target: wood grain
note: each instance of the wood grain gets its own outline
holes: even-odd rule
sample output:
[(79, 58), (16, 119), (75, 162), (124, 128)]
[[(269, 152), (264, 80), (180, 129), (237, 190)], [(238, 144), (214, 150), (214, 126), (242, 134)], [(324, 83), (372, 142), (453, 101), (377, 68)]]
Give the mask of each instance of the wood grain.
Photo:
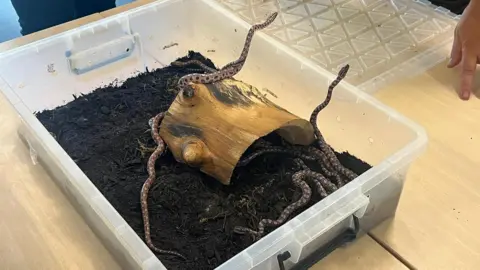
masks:
[[(361, 270), (386, 270), (407, 269), (404, 265), (397, 260), (377, 243), (367, 235), (365, 235), (356, 241), (344, 248), (335, 251), (311, 268), (313, 270), (329, 269), (330, 270), (343, 269), (348, 270), (352, 269)], [(125, 8), (116, 8), (99, 14), (106, 17), (115, 15), (126, 10)], [(125, 5), (125, 7), (129, 5), (136, 7), (143, 4), (154, 2), (153, 0), (140, 0), (130, 4)]]
[(135, 0), (135, 1), (106, 11), (99, 13), (101, 17), (107, 17), (115, 15), (120, 13), (126, 11), (142, 6), (149, 3), (155, 2), (155, 0)]
[[(0, 222), (0, 264), (2, 270), (57, 269), (98, 269), (113, 270), (121, 268), (77, 212), (73, 208), (67, 199), (44, 170), (39, 166), (33, 165), (27, 148), (20, 140), (17, 135), (19, 121), (11, 106), (4, 97), (0, 96), (0, 163), (0, 214), (2, 218)], [(90, 16), (9, 41), (0, 44), (0, 52), (33, 42), (94, 21), (102, 18), (98, 13)]]
[[(474, 167), (478, 165), (479, 157), (474, 155), (480, 136), (476, 123), (479, 113), (478, 101), (466, 103), (457, 100), (448, 83), (454, 77), (441, 66), (430, 73), (388, 88), (377, 95), (381, 100), (427, 127), (431, 140), (427, 154), (414, 163), (410, 172), (397, 216), (393, 222), (386, 223), (373, 232), (421, 269), (477, 269), (479, 256), (477, 255), (479, 239), (473, 232), (480, 223), (480, 218), (475, 218), (480, 202), (477, 193), (479, 182)], [(16, 137), (17, 117), (0, 96), (0, 137), (0, 160), (1, 168), (0, 195), (2, 220), (0, 224), (0, 264), (3, 269), (25, 270), (38, 269), (120, 269), (48, 176), (41, 168), (30, 165), (28, 150)], [(333, 270), (338, 269), (407, 269), (367, 235), (347, 247), (337, 250), (312, 268), (316, 270), (325, 269)], [(0, 51), (31, 42), (99, 18), (97, 14), (85, 18), (0, 45)], [(102, 16), (114, 15), (123, 10), (152, 1), (142, 0), (102, 13)]]
[(20, 140), (16, 133), (19, 126), (19, 121), (11, 107), (4, 98), (0, 97), (0, 160), (0, 214), (1, 218), (0, 223), (0, 265), (2, 270), (53, 269), (96, 269), (114, 270), (120, 268), (116, 262), (77, 212), (73, 208), (67, 199), (41, 166), (33, 165), (28, 148)]
[[(420, 269), (477, 269), (480, 262), (480, 237), (475, 230), (480, 227), (480, 154), (480, 99), (473, 97), (469, 102), (461, 101), (454, 92), (458, 85), (458, 71), (448, 70), (445, 63), (441, 63), (427, 73), (391, 86), (375, 94), (382, 101), (423, 126), (427, 131), (430, 140), (427, 151), (411, 166), (395, 219), (381, 225), (373, 231), (373, 235), (394, 249), (405, 259)], [(480, 73), (475, 80), (478, 86)]]
[(193, 96), (187, 97), (180, 92), (166, 113), (160, 127), (160, 134), (177, 161), (197, 168), (201, 171), (213, 177), (223, 184), (228, 185), (233, 172), (241, 156), (259, 138), (275, 131), (285, 139), (292, 144), (310, 145), (314, 139), (313, 127), (308, 121), (293, 114), (276, 105), (267, 98), (256, 88), (243, 82), (230, 79), (226, 79), (219, 82), (208, 84), (191, 84), (190, 86), (193, 90)]

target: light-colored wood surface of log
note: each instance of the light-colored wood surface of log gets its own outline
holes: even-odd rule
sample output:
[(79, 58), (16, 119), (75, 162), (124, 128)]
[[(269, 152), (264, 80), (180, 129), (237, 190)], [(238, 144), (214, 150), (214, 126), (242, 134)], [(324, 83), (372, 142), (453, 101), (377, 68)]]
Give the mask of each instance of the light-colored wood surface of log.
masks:
[[(10, 106), (2, 106), (7, 102), (0, 96), (0, 115), (2, 119), (2, 138), (0, 145), (0, 161), (2, 168), (6, 168), (15, 173), (3, 174), (0, 189), (2, 204), (2, 212), (0, 252), (0, 265), (7, 270), (54, 269), (107, 269), (112, 270), (120, 268), (113, 260), (68, 202), (64, 195), (56, 188), (53, 182), (43, 170), (32, 165), (25, 165), (29, 162), (28, 149), (15, 137), (17, 125), (16, 118)], [(402, 265), (370, 238), (365, 236), (344, 249), (338, 250), (321, 262), (322, 269), (367, 269), (371, 270), (402, 269)], [(16, 47), (79, 26), (83, 23), (97, 20), (100, 16), (96, 14), (91, 16), (25, 37), (0, 44), (0, 51)], [(114, 15), (133, 6), (137, 6), (152, 1), (148, 0), (142, 0), (102, 13), (102, 16)], [(362, 250), (360, 255), (346, 263), (344, 259)], [(349, 268), (338, 268), (347, 265)]]
[[(373, 231), (373, 235), (384, 242), (419, 269), (478, 269), (480, 264), (480, 235), (476, 233), (480, 225), (480, 100), (475, 97), (466, 102), (459, 99), (454, 91), (458, 86), (458, 71), (446, 69), (446, 63), (441, 63), (426, 73), (383, 89), (376, 95), (380, 100), (423, 126), (427, 131), (430, 140), (427, 151), (413, 164), (410, 170), (395, 219), (386, 222)], [(480, 72), (476, 80), (476, 86), (480, 85)]]
[[(2, 217), (0, 234), (0, 262), (1, 268), (7, 270), (80, 269), (85, 270), (92, 269), (103, 269), (114, 270), (120, 268), (68, 202), (67, 199), (53, 183), (49, 176), (40, 168), (30, 165), (28, 149), (16, 136), (16, 129), (18, 125), (15, 114), (9, 106), (4, 106), (7, 102), (0, 96), (0, 120), (2, 130), (0, 142), (0, 161), (2, 169), (2, 180), (0, 184), (1, 211)], [(327, 259), (320, 264), (327, 269), (338, 267), (344, 265), (346, 257), (358, 250), (364, 251), (360, 259), (351, 261), (348, 265), (353, 269), (367, 269), (371, 270), (400, 269), (399, 264), (392, 256), (369, 238), (365, 236), (366, 240), (360, 240), (343, 249), (334, 252), (339, 259)], [(25, 37), (0, 44), (0, 51), (12, 48), (79, 26), (83, 23), (99, 19), (100, 15), (97, 14)], [(127, 7), (149, 2), (141, 1), (102, 13), (102, 17), (108, 14), (114, 15)], [(379, 265), (379, 261), (386, 262)]]
[[(430, 141), (427, 152), (412, 165), (395, 219), (386, 222), (374, 230), (373, 234), (419, 269), (477, 269), (480, 262), (480, 237), (475, 233), (480, 224), (479, 212), (480, 200), (480, 178), (479, 171), (480, 155), (475, 154), (480, 147), (479, 100), (475, 98), (467, 102), (460, 101), (453, 92), (458, 80), (454, 72), (446, 69), (444, 62), (427, 73), (395, 84), (382, 90), (375, 96), (388, 105), (427, 128)], [(15, 116), (9, 107), (5, 107), (2, 96), (0, 104), (1, 127), (0, 162), (2, 169), (0, 192), (2, 217), (0, 234), (0, 265), (5, 269), (115, 269), (119, 268), (71, 207), (67, 200), (53, 184), (51, 180), (41, 169), (28, 164), (28, 149), (14, 137), (16, 127)], [(311, 269), (406, 269), (397, 260), (369, 237), (364, 236), (346, 248), (337, 250)], [(17, 40), (0, 45), (1, 49), (12, 48), (24, 42)], [(121, 9), (115, 9), (101, 14), (105, 16), (116, 14)], [(37, 34), (29, 36), (33, 41)], [(78, 26), (70, 23), (69, 27)], [(150, 1), (136, 1), (144, 3)]]
[(194, 96), (186, 97), (183, 92), (179, 93), (165, 114), (160, 127), (160, 135), (168, 146), (177, 161), (197, 168), (201, 171), (213, 177), (225, 185), (229, 185), (232, 174), (240, 158), (248, 148), (258, 139), (275, 131), (291, 144), (310, 145), (314, 139), (313, 127), (309, 122), (285, 110), (269, 100), (256, 88), (243, 82), (230, 79), (226, 79), (212, 84), (190, 84)]
[[(477, 269), (480, 262), (480, 237), (475, 233), (480, 224), (479, 210), (480, 206), (480, 155), (476, 154), (480, 146), (480, 101), (475, 97), (466, 102), (459, 100), (455, 92), (458, 87), (458, 70), (448, 70), (445, 63), (440, 63), (429, 71), (413, 78), (402, 80), (380, 90), (374, 97), (425, 127), (429, 137), (428, 149), (410, 168), (396, 217), (385, 222), (373, 231), (374, 236), (385, 243), (417, 269), (466, 269)], [(376, 253), (369, 250), (376, 250), (380, 246), (372, 241), (361, 241), (355, 243), (372, 256), (391, 257), (388, 253)], [(354, 249), (353, 245), (348, 248), (336, 251), (343, 254), (336, 256), (341, 260), (331, 264), (330, 256), (320, 263), (327, 269), (333, 269), (348, 257), (347, 250)], [(368, 262), (367, 256), (363, 260), (347, 269), (381, 269), (395, 269), (393, 265), (383, 265), (377, 268)], [(476, 84), (477, 96), (480, 83), (480, 73), (477, 72)], [(322, 263), (329, 261), (328, 267)]]
[[(348, 270), (352, 269), (361, 270), (386, 270), (407, 269), (405, 266), (373, 240), (367, 235), (365, 235), (345, 248), (339, 249), (312, 267), (312, 270), (329, 269), (329, 270), (342, 269)], [(108, 17), (138, 6), (153, 2), (155, 0), (139, 0), (133, 3), (125, 5), (125, 6), (100, 13), (104, 17)]]

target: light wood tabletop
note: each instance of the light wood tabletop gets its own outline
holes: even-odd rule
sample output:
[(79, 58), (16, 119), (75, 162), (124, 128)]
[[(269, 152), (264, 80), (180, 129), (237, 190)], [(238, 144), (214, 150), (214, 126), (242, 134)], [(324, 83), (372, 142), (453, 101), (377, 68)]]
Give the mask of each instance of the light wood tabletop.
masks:
[[(33, 166), (28, 149), (17, 135), (19, 121), (8, 101), (1, 95), (0, 100), (0, 153), (0, 214), (2, 218), (0, 222), (0, 269), (10, 270), (39, 269), (45, 270), (62, 269), (94, 270), (99, 269), (112, 270), (121, 269), (114, 259), (79, 215), (72, 207), (67, 199), (41, 166)], [(0, 44), (0, 52), (13, 48), (98, 20), (102, 18), (98, 13), (90, 16)]]
[[(480, 236), (475, 233), (480, 226), (480, 157), (478, 153), (480, 147), (480, 100), (475, 97), (466, 102), (457, 98), (455, 91), (458, 85), (459, 78), (456, 70), (447, 70), (445, 61), (426, 73), (409, 80), (397, 83), (381, 90), (375, 97), (423, 126), (428, 131), (429, 143), (427, 151), (411, 167), (395, 219), (384, 223), (373, 231), (372, 235), (388, 245), (408, 261), (420, 269), (478, 269), (480, 262)], [(480, 81), (480, 73), (476, 79), (476, 86)]]
[[(371, 236), (365, 235), (350, 245), (335, 251), (311, 269), (409, 269), (390, 253), (397, 254), (418, 269), (477, 269), (480, 262), (480, 236), (474, 235), (474, 228), (480, 227), (480, 218), (476, 216), (480, 206), (480, 180), (478, 176), (480, 156), (475, 156), (475, 150), (480, 148), (480, 125), (476, 124), (476, 119), (480, 112), (480, 101), (476, 98), (468, 102), (460, 101), (453, 92), (458, 80), (454, 71), (446, 69), (444, 62), (424, 74), (399, 82), (379, 91), (375, 96), (388, 105), (425, 127), (428, 133), (430, 142), (427, 151), (411, 167), (396, 217), (385, 222), (373, 230)], [(18, 119), (3, 97), (0, 97), (0, 177), (0, 212), (3, 218), (0, 222), (0, 269), (120, 269), (116, 262), (73, 208), (65, 197), (41, 167), (32, 165), (27, 147), (16, 136)], [(8, 42), (0, 44), (1, 52), (117, 13), (148, 2), (144, 0), (68, 23)], [(388, 248), (383, 248), (377, 241)]]

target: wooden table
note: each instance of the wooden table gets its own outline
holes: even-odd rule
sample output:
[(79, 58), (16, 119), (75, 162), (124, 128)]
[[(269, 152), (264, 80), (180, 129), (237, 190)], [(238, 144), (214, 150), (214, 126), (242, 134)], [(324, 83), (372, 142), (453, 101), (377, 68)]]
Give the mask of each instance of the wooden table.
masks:
[[(467, 103), (458, 99), (454, 90), (458, 84), (457, 72), (446, 69), (446, 62), (438, 65), (426, 73), (409, 80), (387, 87), (376, 95), (380, 100), (425, 127), (428, 133), (430, 142), (426, 153), (414, 163), (410, 170), (395, 219), (380, 226), (372, 232), (372, 236), (386, 244), (419, 269), (479, 269), (480, 259), (480, 236), (475, 233), (480, 226), (480, 156), (477, 151), (480, 150), (480, 100), (475, 97)], [(480, 83), (480, 75), (478, 73), (476, 83)]]
[[(430, 141), (427, 152), (411, 167), (396, 217), (383, 223), (370, 234), (362, 237), (348, 247), (337, 250), (312, 268), (317, 270), (326, 269), (409, 269), (406, 265), (420, 269), (477, 269), (480, 262), (480, 237), (476, 235), (474, 229), (480, 227), (480, 218), (475, 214), (480, 212), (480, 172), (474, 167), (480, 165), (480, 155), (475, 156), (475, 150), (480, 148), (480, 101), (475, 98), (468, 102), (459, 101), (453, 90), (458, 81), (454, 71), (447, 70), (444, 62), (422, 75), (397, 83), (380, 91), (375, 95), (383, 102), (424, 126), (428, 133)], [(120, 267), (69, 203), (65, 197), (41, 167), (31, 165), (28, 149), (20, 142), (15, 133), (18, 126), (18, 120), (6, 101), (0, 96), (0, 180), (0, 214), (3, 218), (0, 222), (0, 264), (2, 269), (105, 269), (114, 270)], [(117, 13), (148, 2), (150, 0), (141, 0), (134, 3), (68, 23), (8, 42), (0, 44), (1, 52)]]

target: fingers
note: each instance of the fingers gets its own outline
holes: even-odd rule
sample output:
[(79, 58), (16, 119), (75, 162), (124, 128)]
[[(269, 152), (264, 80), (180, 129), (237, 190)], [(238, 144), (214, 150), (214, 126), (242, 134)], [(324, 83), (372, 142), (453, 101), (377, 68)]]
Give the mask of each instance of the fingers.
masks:
[(451, 51), (450, 60), (447, 66), (448, 68), (452, 68), (459, 64), (462, 58), (462, 48), (461, 43), (457, 35), (457, 31), (455, 31), (454, 41), (452, 47)]
[(464, 51), (463, 53), (461, 70), (460, 93), (460, 97), (464, 100), (469, 100), (472, 89), (474, 77), (477, 61), (477, 55), (468, 51)]

